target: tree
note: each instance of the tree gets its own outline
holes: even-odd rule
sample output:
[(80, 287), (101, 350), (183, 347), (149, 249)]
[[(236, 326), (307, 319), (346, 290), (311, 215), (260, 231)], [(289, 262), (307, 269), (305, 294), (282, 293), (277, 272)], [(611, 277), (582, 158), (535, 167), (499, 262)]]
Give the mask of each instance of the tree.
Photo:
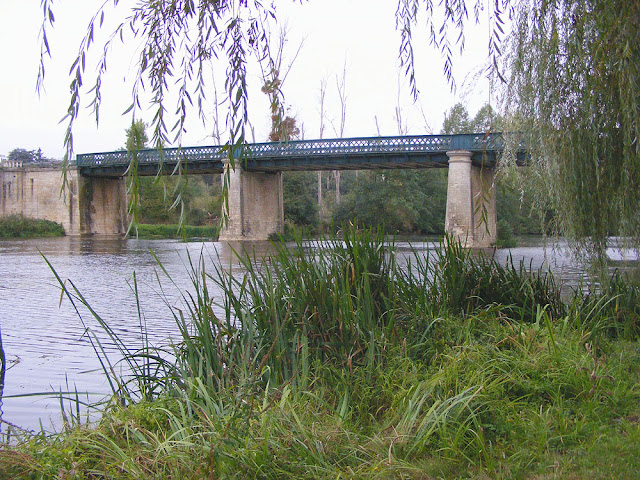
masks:
[(470, 124), (468, 111), (464, 105), (460, 103), (456, 103), (449, 111), (445, 116), (441, 133), (444, 134), (450, 134), (471, 133), (471, 124)]
[(148, 137), (146, 132), (147, 124), (141, 120), (137, 120), (132, 123), (131, 127), (130, 127), (125, 130), (126, 136), (126, 149), (130, 152), (137, 151), (141, 149), (146, 148), (148, 141)]
[[(327, 84), (326, 78), (323, 78), (320, 83), (319, 96), (319, 113), (320, 117), (319, 134), (319, 139), (324, 139), (325, 120), (326, 116), (325, 111), (325, 100)], [(326, 213), (323, 201), (322, 192), (322, 171), (317, 171), (317, 196), (319, 215), (324, 219)]]
[(317, 180), (314, 172), (286, 172), (283, 178), (283, 193), (284, 213), (285, 219), (294, 223), (294, 224), (309, 227), (316, 227), (319, 221), (318, 210), (316, 199), (317, 191), (316, 193)]
[(539, 209), (551, 207), (558, 211), (558, 231), (569, 235), (584, 252), (604, 256), (608, 235), (618, 234), (630, 239), (636, 248), (640, 247), (640, 31), (640, 3), (636, 0), (533, 0), (519, 10), (515, 22), (513, 47), (508, 58), (511, 76), (509, 85), (507, 103), (510, 111), (525, 120), (516, 127), (526, 132), (532, 164), (541, 179), (537, 200)]
[(443, 234), (444, 228), (447, 183), (445, 171), (436, 169), (427, 170), (392, 170), (364, 172), (356, 179), (355, 183), (334, 211), (334, 222), (339, 225), (349, 222), (354, 222), (361, 226), (374, 228), (383, 221), (388, 231), (393, 232), (423, 234)]
[(503, 117), (488, 103), (484, 105), (480, 108), (471, 120), (467, 109), (462, 103), (456, 103), (446, 114), (441, 131), (442, 134), (483, 133), (490, 131), (497, 132), (502, 132), (505, 123)]
[[(132, 228), (136, 229), (139, 223), (162, 224), (170, 224), (203, 225), (209, 217), (217, 216), (221, 206), (219, 200), (219, 185), (214, 181), (205, 182), (211, 176), (195, 175), (190, 176), (188, 183), (179, 177), (168, 178), (160, 173), (154, 177), (137, 177), (130, 183), (129, 196), (136, 199), (141, 208), (135, 210), (130, 206), (130, 211), (134, 216)], [(136, 157), (139, 150), (147, 147), (148, 137), (146, 132), (147, 124), (141, 120), (135, 120), (129, 128), (125, 129), (126, 139), (125, 143), (126, 149), (132, 157)], [(176, 195), (180, 196), (182, 208), (177, 210)]]
[(10, 161), (17, 162), (21, 162), (24, 164), (28, 164), (34, 162), (36, 159), (36, 152), (27, 150), (22, 148), (16, 148), (9, 152), (7, 159)]
[(494, 108), (488, 103), (480, 108), (474, 117), (469, 123), (469, 133), (477, 133), (500, 132), (504, 131), (504, 122), (503, 118), (500, 114), (495, 112)]
[[(129, 156), (130, 168), (126, 171), (129, 178), (128, 189), (128, 197), (129, 199), (128, 212), (131, 217), (131, 224), (129, 228), (133, 228), (137, 236), (138, 226), (142, 218), (142, 213), (140, 207), (147, 208), (150, 206), (141, 204), (143, 183), (137, 174), (138, 160), (138, 151), (147, 146), (148, 138), (146, 131), (147, 125), (141, 120), (134, 120), (129, 128), (125, 129), (126, 138), (125, 145)], [(160, 177), (156, 177), (154, 182)]]

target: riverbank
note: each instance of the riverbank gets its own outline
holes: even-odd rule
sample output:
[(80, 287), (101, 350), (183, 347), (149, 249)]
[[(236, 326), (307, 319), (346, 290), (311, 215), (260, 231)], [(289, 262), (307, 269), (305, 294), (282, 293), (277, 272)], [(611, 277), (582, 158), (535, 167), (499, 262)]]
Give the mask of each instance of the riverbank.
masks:
[(26, 217), (19, 215), (8, 215), (10, 216), (0, 218), (0, 238), (23, 238), (46, 237), (57, 237), (65, 235), (65, 231), (61, 224), (51, 221)]
[[(137, 224), (137, 237), (143, 239), (165, 239), (188, 238), (206, 239), (209, 241), (216, 241), (218, 237), (218, 227), (213, 225), (196, 226), (190, 225), (184, 225), (182, 229), (179, 225), (149, 224)], [(136, 237), (136, 232), (131, 232), (130, 237)]]
[[(189, 307), (169, 312), (184, 334), (181, 342), (176, 342), (175, 362), (167, 362), (143, 345), (121, 345), (136, 375), (127, 384), (112, 376), (114, 396), (99, 426), (81, 426), (68, 410), (69, 429), (58, 436), (37, 435), (0, 452), (0, 477), (199, 478), (203, 477), (280, 478), (632, 478), (639, 469), (640, 368), (638, 288), (615, 278), (604, 291), (585, 294), (580, 290), (569, 301), (562, 301), (555, 280), (544, 272), (532, 275), (511, 264), (499, 265), (453, 246), (434, 252), (431, 260), (416, 256), (410, 268), (400, 271), (392, 254), (380, 236), (351, 234), (317, 249), (281, 246), (271, 257), (269, 271), (259, 270), (248, 258), (242, 261), (247, 277), (232, 278), (221, 269), (206, 277), (194, 260), (193, 288), (183, 296)], [(205, 278), (224, 290), (223, 298), (212, 298), (202, 283)]]

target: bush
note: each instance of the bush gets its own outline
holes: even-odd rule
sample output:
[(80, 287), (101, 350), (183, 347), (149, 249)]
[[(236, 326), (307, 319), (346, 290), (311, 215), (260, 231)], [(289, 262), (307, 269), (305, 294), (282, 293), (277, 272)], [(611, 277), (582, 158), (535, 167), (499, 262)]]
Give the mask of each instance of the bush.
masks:
[(38, 237), (50, 237), (65, 236), (65, 231), (61, 224), (52, 221), (46, 220), (29, 218), (22, 215), (11, 215), (0, 219), (0, 238), (15, 238)]

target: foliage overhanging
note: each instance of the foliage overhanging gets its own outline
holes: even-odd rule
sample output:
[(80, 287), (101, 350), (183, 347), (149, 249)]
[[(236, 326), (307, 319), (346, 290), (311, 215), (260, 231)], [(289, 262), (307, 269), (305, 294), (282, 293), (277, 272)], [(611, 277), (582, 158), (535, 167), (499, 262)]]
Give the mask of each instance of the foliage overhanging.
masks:
[(507, 90), (507, 106), (524, 123), (519, 127), (528, 133), (533, 162), (541, 182), (537, 189), (540, 208), (550, 206), (559, 212), (557, 230), (575, 241), (584, 253), (602, 255), (607, 245), (607, 237), (614, 234), (628, 237), (637, 249), (640, 236), (640, 63), (640, 2), (615, 0), (527, 0), (519, 2), (509, 58), (510, 80)]

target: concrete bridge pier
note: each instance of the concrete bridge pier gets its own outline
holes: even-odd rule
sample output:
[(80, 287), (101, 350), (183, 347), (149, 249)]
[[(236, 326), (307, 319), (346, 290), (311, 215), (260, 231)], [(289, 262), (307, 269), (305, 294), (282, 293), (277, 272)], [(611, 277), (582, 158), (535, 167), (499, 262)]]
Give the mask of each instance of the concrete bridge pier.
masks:
[(445, 231), (464, 246), (468, 248), (484, 248), (489, 247), (497, 241), (496, 215), (495, 174), (493, 168), (472, 165), (471, 152), (464, 150), (454, 150), (447, 152), (449, 159), (448, 186), (445, 225)]
[[(229, 176), (228, 195), (228, 223), (221, 231), (219, 237), (220, 241), (258, 241), (267, 240), (271, 234), (282, 233), (284, 221), (282, 173), (250, 172), (244, 171), (239, 164), (233, 169), (227, 164), (225, 168)], [(227, 208), (223, 204), (223, 209)]]
[(80, 234), (121, 235), (126, 234), (129, 224), (126, 177), (109, 178), (101, 177), (86, 177), (78, 175), (79, 192), (78, 197), (80, 216)]

